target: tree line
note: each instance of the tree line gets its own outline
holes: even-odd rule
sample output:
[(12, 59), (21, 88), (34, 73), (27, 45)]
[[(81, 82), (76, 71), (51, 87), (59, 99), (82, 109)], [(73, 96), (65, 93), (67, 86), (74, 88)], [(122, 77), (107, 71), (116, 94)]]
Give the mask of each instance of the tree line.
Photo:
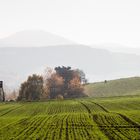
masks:
[(32, 74), (34, 75), (29, 76), (27, 80), (21, 84), (19, 92), (19, 95), (17, 99), (19, 101), (24, 101), (22, 100), (29, 101), (36, 100), (51, 99), (55, 99), (72, 98), (76, 98), (88, 96), (84, 93), (84, 84), (88, 83), (87, 82), (87, 78), (86, 80), (85, 74), (82, 70), (76, 69), (72, 69), (71, 67), (67, 67), (63, 66), (62, 67), (58, 66), (53, 69), (49, 68), (46, 68), (44, 74), (42, 75)]

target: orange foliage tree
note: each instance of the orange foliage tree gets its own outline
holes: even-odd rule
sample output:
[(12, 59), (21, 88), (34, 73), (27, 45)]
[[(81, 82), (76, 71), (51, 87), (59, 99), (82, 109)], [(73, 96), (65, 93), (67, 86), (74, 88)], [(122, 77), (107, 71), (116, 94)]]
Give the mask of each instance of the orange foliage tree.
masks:
[(43, 88), (47, 89), (46, 91), (50, 98), (56, 98), (61, 95), (62, 96), (65, 98), (69, 98), (85, 96), (81, 78), (81, 73), (78, 73), (81, 71), (76, 70), (72, 70), (71, 67), (67, 67), (61, 66), (63, 67), (56, 67), (54, 71), (47, 68), (46, 74), (44, 80), (45, 78), (45, 87)]

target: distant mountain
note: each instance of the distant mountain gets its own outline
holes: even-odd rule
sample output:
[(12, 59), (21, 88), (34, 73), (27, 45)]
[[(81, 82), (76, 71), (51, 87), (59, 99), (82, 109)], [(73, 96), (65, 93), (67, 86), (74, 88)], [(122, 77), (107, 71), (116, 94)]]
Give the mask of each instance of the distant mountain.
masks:
[(39, 30), (24, 30), (26, 31), (21, 31), (14, 34), (10, 36), (3, 39), (0, 39), (0, 47), (40, 47), (47, 46), (58, 45), (71, 44), (75, 44), (74, 42), (57, 35), (47, 32)]
[(86, 94), (87, 94), (91, 97), (104, 97), (117, 96), (134, 95), (140, 95), (140, 77), (134, 77), (130, 78), (126, 78), (114, 80), (109, 81), (105, 82), (104, 81), (102, 82), (92, 83), (85, 86), (85, 90)]

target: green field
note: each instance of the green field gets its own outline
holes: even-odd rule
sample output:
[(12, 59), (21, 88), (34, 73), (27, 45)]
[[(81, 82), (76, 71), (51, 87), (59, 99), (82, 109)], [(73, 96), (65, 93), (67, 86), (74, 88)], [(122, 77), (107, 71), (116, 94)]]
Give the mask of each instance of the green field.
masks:
[(0, 103), (0, 140), (132, 140), (140, 140), (140, 96), (128, 96), (124, 97), (120, 97), (100, 98), (92, 98), (69, 100), (38, 102), (12, 103)]
[(85, 86), (85, 90), (86, 94), (87, 94), (91, 97), (103, 97), (118, 96), (135, 95), (140, 95), (140, 77), (132, 77), (130, 78), (125, 78), (114, 80), (107, 81), (106, 83), (104, 82), (91, 83)]

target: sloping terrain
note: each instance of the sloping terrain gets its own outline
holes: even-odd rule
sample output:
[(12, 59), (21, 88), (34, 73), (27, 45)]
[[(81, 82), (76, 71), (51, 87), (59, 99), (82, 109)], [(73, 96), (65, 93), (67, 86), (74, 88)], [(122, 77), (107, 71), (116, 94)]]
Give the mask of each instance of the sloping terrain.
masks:
[(100, 97), (117, 96), (134, 95), (140, 95), (140, 77), (133, 77), (131, 78), (126, 78), (120, 79), (101, 82), (93, 83), (89, 84), (85, 86), (85, 91), (89, 96), (94, 97)]

